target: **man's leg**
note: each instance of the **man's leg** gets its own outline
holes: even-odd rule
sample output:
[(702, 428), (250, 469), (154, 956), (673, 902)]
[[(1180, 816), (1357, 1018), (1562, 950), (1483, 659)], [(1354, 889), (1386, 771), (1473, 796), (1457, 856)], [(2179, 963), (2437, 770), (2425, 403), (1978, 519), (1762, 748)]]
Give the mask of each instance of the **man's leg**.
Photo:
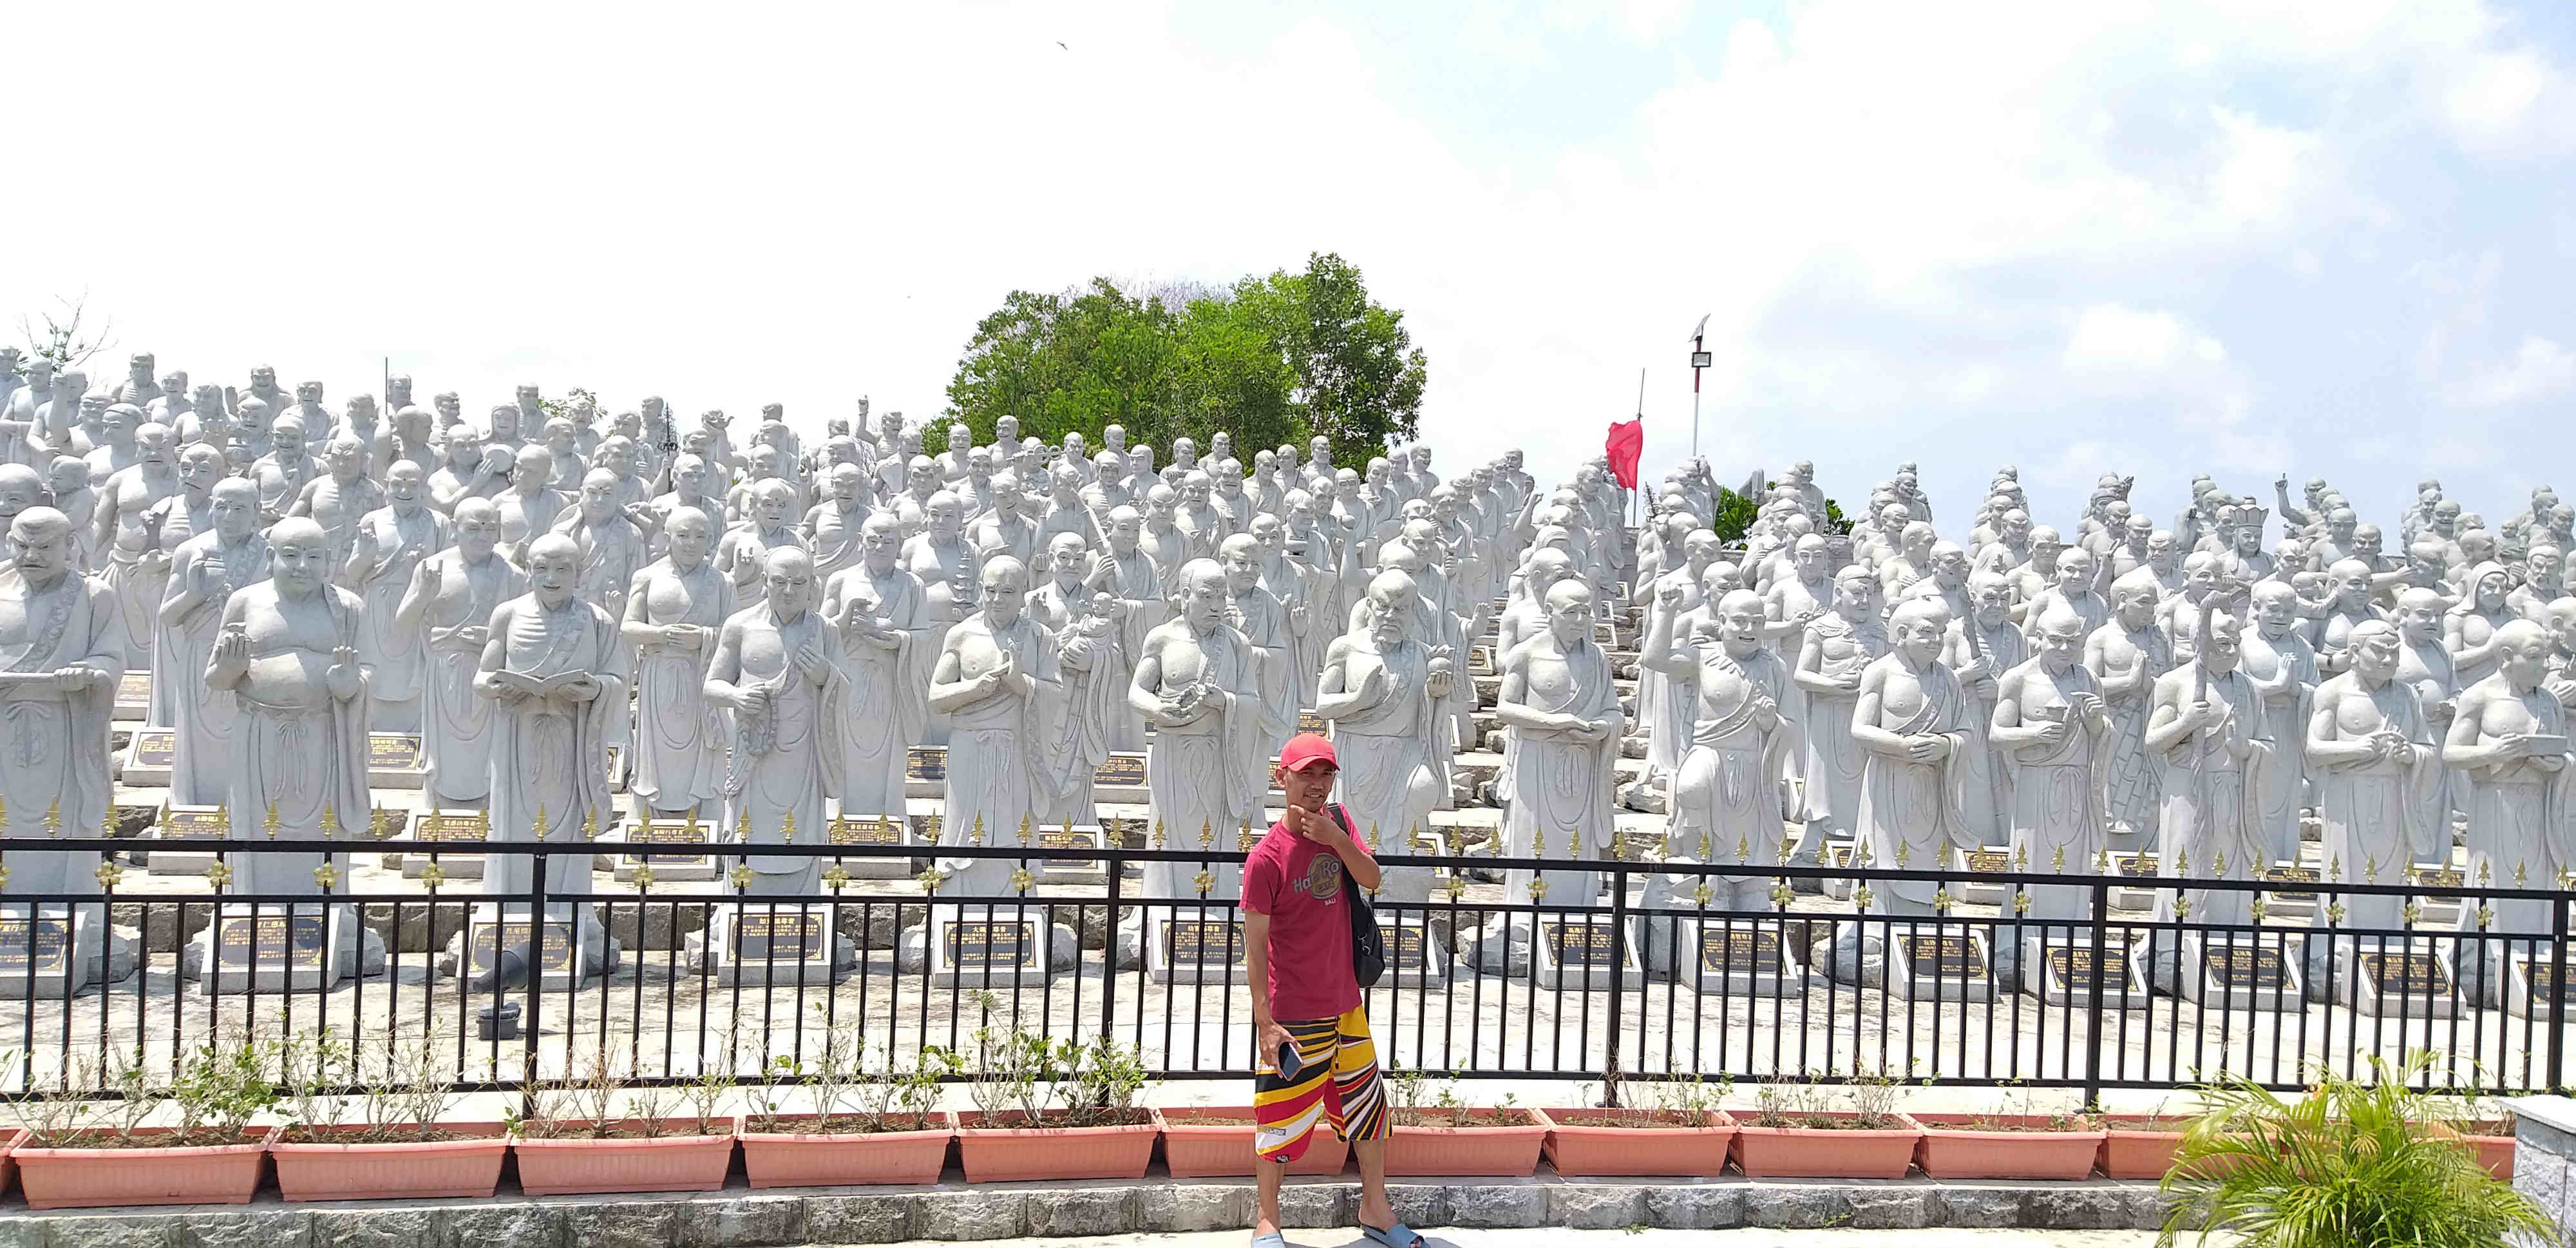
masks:
[[(1256, 1162), (1257, 1204), (1255, 1235), (1274, 1234), (1280, 1230), (1280, 1197), (1284, 1166), (1263, 1159)], [(1382, 1175), (1383, 1168), (1381, 1160), (1380, 1171)]]
[(1362, 1174), (1362, 1195), (1359, 1218), (1364, 1229), (1386, 1230), (1396, 1224), (1386, 1190), (1385, 1143), (1392, 1130), (1365, 1012), (1355, 1008), (1338, 1020), (1339, 1046), (1335, 1055), (1333, 1074), (1337, 1104), (1336, 1126), (1353, 1147)]
[(1300, 1066), (1294, 1079), (1282, 1078), (1269, 1055), (1257, 1055), (1255, 1096), (1257, 1205), (1256, 1236), (1278, 1231), (1281, 1178), (1284, 1167), (1302, 1157), (1315, 1128), (1327, 1115), (1339, 1026), (1332, 1020), (1319, 1022), (1282, 1021), (1300, 1055)]

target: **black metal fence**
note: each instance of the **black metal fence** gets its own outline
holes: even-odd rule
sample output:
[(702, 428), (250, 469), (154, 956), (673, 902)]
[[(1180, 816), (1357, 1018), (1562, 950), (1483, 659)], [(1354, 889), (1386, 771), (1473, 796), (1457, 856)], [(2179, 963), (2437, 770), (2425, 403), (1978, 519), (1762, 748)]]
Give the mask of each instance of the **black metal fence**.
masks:
[[(2568, 891), (2402, 880), (2370, 882), (1607, 861), (1586, 864), (1601, 888), (1555, 887), (1520, 905), (1489, 899), (1497, 871), (1537, 869), (1566, 880), (1567, 860), (1388, 855), (1383, 864), (1436, 868), (1427, 900), (1377, 899), (1393, 969), (1365, 998), (1382, 1061), (1428, 1074), (1483, 1078), (1763, 1080), (1881, 1078), (1920, 1083), (2104, 1090), (2174, 1088), (2229, 1074), (2295, 1088), (2321, 1068), (2365, 1074), (2372, 1058), (2432, 1053), (2417, 1078), (2442, 1087), (2502, 1091), (2566, 1086)], [(253, 855), (411, 851), (443, 865), (424, 891), (351, 891), (336, 868), (328, 895), (166, 893), (130, 869), (100, 871), (104, 892), (0, 900), (0, 1044), (7, 1092), (71, 1096), (100, 1090), (99, 1055), (140, 1056), (147, 1067), (244, 1028), (430, 1042), (467, 1088), (504, 1091), (577, 1074), (607, 1053), (639, 1084), (754, 1075), (774, 1057), (803, 1057), (833, 1033), (905, 1056), (933, 1047), (964, 1051), (979, 1026), (1135, 1046), (1161, 1079), (1245, 1079), (1253, 1054), (1240, 915), (1223, 897), (1143, 898), (1130, 869), (1156, 861), (1221, 870), (1241, 853), (1113, 848), (938, 848), (940, 858), (1008, 861), (1013, 887), (996, 895), (924, 891), (925, 846), (726, 846), (702, 892), (673, 892), (651, 857), (633, 887), (548, 893), (542, 868), (524, 892), (488, 893), (450, 871), (484, 847), (349, 841), (146, 842), (144, 851), (218, 851), (228, 876)], [(739, 857), (823, 859), (813, 892), (751, 896)], [(0, 864), (64, 852), (131, 856), (133, 840), (3, 838)], [(683, 848), (603, 843), (531, 846), (533, 860)], [(1900, 884), (1932, 886), (1925, 914), (1884, 914)], [(2388, 926), (2351, 922), (2357, 911), (2396, 915)]]

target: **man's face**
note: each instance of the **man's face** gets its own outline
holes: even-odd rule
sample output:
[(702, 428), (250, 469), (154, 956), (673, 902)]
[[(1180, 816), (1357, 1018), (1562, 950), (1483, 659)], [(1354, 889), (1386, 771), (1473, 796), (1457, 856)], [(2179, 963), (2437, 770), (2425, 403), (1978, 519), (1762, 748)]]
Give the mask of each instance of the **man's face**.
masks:
[(2145, 560), (2150, 567), (2161, 574), (2171, 571), (2176, 551), (2174, 541), (2168, 533), (2150, 536), (2146, 546)]
[(1015, 443), (1019, 438), (1020, 425), (1015, 416), (1005, 415), (996, 420), (997, 442)]
[(327, 574), (325, 566), (327, 559), (323, 541), (311, 534), (291, 534), (286, 537), (272, 542), (271, 551), (273, 577), (278, 588), (291, 598), (303, 599), (319, 591)]
[(703, 497), (708, 470), (702, 460), (693, 458), (677, 467), (676, 477), (679, 487), (678, 492), (685, 498)]
[(877, 525), (873, 523), (863, 529), (860, 538), (861, 555), (872, 572), (881, 575), (890, 571), (899, 552), (897, 545), (898, 531), (890, 525)]
[(2056, 584), (2061, 592), (2070, 595), (2088, 590), (2092, 579), (2093, 561), (2089, 552), (2080, 549), (2066, 552), (2058, 558), (2056, 570)]
[(2066, 620), (2055, 626), (2043, 628), (2039, 635), (2043, 664), (2050, 672), (2062, 674), (2075, 665), (2081, 658), (2084, 645), (2084, 635), (2081, 620)]
[(766, 560), (763, 577), (765, 600), (773, 612), (783, 619), (794, 619), (811, 607), (815, 588), (812, 567), (809, 561), (796, 557), (777, 557)]
[(550, 609), (561, 607), (570, 599), (578, 582), (578, 559), (576, 553), (549, 542), (545, 551), (530, 554), (528, 568), (530, 584), (541, 604)]
[(1003, 517), (1008, 518), (1019, 514), (1024, 501), (1015, 477), (1006, 475), (992, 479), (986, 496), (994, 510)]
[(2517, 693), (2528, 693), (2547, 677), (2552, 645), (2544, 632), (2517, 642), (2509, 640), (2504, 644), (2501, 668)]
[(1820, 538), (1812, 542), (1803, 536), (1793, 549), (1792, 562), (1801, 581), (1812, 581), (1825, 574), (1828, 551), (1825, 542)]
[(2509, 592), (2508, 579), (2502, 571), (2489, 573), (2479, 578), (2476, 585), (2476, 605), (2480, 610), (2491, 613), (2502, 609)]
[(950, 453), (964, 458), (971, 444), (971, 434), (963, 425), (950, 427), (947, 437), (947, 445)]
[(1181, 488), (1181, 494), (1185, 505), (1194, 508), (1202, 507), (1209, 502), (1210, 483), (1203, 478), (1185, 480)]
[(833, 498), (845, 506), (856, 501), (859, 495), (860, 475), (855, 466), (844, 464), (835, 467), (830, 478), (830, 486)]
[(601, 465), (622, 479), (633, 476), (635, 451), (632, 445), (624, 442), (612, 442), (601, 448)]
[(2210, 630), (2201, 660), (2206, 669), (2213, 674), (2223, 674), (2237, 669), (2241, 655), (2241, 633), (2226, 616), (2221, 616)]
[(1949, 549), (1934, 555), (1932, 569), (1940, 584), (1953, 588), (1964, 584), (1970, 570), (1967, 556), (1963, 550)]
[(2326, 526), (2329, 539), (2339, 548), (2350, 549), (2358, 523), (2356, 518), (2349, 513), (2339, 511), (2330, 515)]
[(2390, 633), (2375, 633), (2352, 648), (2353, 667), (2374, 685), (2383, 683), (2393, 677), (2398, 668), (2400, 648), (2398, 638)]
[(2252, 608), (2261, 635), (2268, 639), (2278, 639), (2285, 636), (2295, 621), (2295, 594), (2276, 594), (2265, 595), (2256, 601)]
[(1284, 532), (1280, 521), (1274, 516), (1265, 513), (1253, 519), (1248, 531), (1254, 539), (1257, 551), (1266, 556), (1279, 553), (1284, 547)]
[(1372, 606), (1370, 629), (1372, 638), (1382, 647), (1395, 645), (1404, 639), (1409, 632), (1412, 606), (1409, 595), (1393, 592), (1372, 591), (1368, 596)]
[(2438, 603), (2428, 603), (2409, 593), (2407, 601), (2398, 607), (2397, 620), (2407, 639), (2411, 642), (2420, 643), (2439, 636), (2442, 613)]
[(23, 579), (35, 583), (49, 582), (67, 566), (70, 554), (70, 541), (67, 535), (54, 529), (32, 530), (19, 528), (13, 523), (8, 531), (16, 548), (15, 565)]
[(2217, 570), (2211, 562), (2203, 561), (2187, 567), (2184, 576), (2185, 590), (2194, 601), (2205, 595), (2216, 585)]
[(993, 470), (992, 456), (989, 450), (981, 447), (971, 449), (968, 454), (966, 471), (969, 478), (979, 483), (989, 480)]
[(107, 408), (102, 417), (102, 427), (109, 440), (120, 444), (131, 437), (135, 427), (133, 418), (121, 405)]
[(2563, 561), (2559, 554), (2546, 550), (2535, 550), (2528, 555), (2526, 560), (2528, 577), (2533, 583), (2540, 585), (2556, 585), (2561, 577)]
[(250, 383), (252, 389), (263, 394), (273, 392), (276, 386), (274, 369), (261, 367), (251, 370)]
[(765, 489), (755, 494), (757, 519), (763, 528), (775, 529), (786, 523), (790, 503), (784, 492), (774, 489)]
[(907, 475), (908, 488), (917, 495), (925, 497), (936, 489), (938, 482), (937, 470), (932, 466), (927, 464), (914, 464), (909, 469)]
[(1256, 547), (1251, 543), (1238, 543), (1230, 540), (1219, 556), (1231, 593), (1242, 594), (1253, 588), (1258, 579), (1258, 568), (1255, 559)]
[(2351, 571), (2335, 577), (2335, 586), (2338, 605), (2348, 612), (2358, 612), (2366, 608), (2371, 594), (2370, 577), (2366, 571)]
[(1310, 811), (1320, 811), (1329, 800), (1331, 790), (1338, 772), (1332, 763), (1314, 760), (1298, 771), (1291, 772), (1274, 767), (1274, 776), (1281, 789), (1285, 803)]
[(66, 497), (87, 488), (89, 474), (85, 462), (78, 460), (66, 460), (51, 465), (49, 472), (49, 488), (59, 497)]
[(2360, 526), (2355, 529), (2354, 544), (2355, 552), (2365, 559), (2375, 561), (2382, 552), (2383, 534), (2374, 526)]
[(2120, 620), (2127, 627), (2133, 629), (2143, 627), (2153, 620), (2158, 598), (2157, 590), (2152, 585), (2136, 585), (2114, 591), (2115, 601), (2114, 605)]
[(327, 465), (334, 477), (344, 482), (353, 480), (362, 468), (361, 452), (357, 444), (346, 441), (336, 441), (326, 447)]
[(1059, 585), (1069, 586), (1075, 584), (1079, 579), (1086, 550), (1081, 542), (1060, 539), (1050, 547), (1048, 554), (1050, 572)]
[(480, 563), (491, 554), (498, 537), (497, 515), (487, 507), (460, 508), (455, 521), (456, 544), (461, 555), (470, 562)]

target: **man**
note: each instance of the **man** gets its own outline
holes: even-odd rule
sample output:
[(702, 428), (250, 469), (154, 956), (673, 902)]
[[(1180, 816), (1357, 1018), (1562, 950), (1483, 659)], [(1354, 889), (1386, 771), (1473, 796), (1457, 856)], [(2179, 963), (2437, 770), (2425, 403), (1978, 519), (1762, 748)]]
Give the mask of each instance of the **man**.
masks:
[[(1285, 797), (1286, 812), (1246, 859), (1242, 903), (1255, 1035), (1257, 1158), (1256, 1246), (1280, 1246), (1280, 1192), (1283, 1169), (1303, 1156), (1318, 1121), (1329, 1120), (1337, 1135), (1351, 1142), (1362, 1174), (1360, 1226), (1370, 1241), (1393, 1248), (1422, 1248), (1424, 1240), (1394, 1218), (1385, 1188), (1385, 1147), (1390, 1125), (1359, 987), (1351, 969), (1350, 918), (1351, 888), (1378, 888), (1382, 872), (1368, 850), (1357, 843), (1345, 813), (1325, 808), (1339, 769), (1332, 744), (1314, 734), (1299, 734), (1284, 746), (1273, 774)], [(1293, 1046), (1296, 1066), (1281, 1070), (1279, 1054)]]

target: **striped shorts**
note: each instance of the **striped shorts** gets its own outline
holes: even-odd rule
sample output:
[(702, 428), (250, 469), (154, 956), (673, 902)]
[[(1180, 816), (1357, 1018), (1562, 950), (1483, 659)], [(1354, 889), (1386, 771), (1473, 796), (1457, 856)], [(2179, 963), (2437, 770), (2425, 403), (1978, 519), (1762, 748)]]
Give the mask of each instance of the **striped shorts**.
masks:
[(1355, 1008), (1339, 1018), (1305, 1022), (1281, 1021), (1300, 1057), (1299, 1071), (1293, 1082), (1271, 1069), (1272, 1055), (1260, 1055), (1255, 1088), (1256, 1152), (1264, 1160), (1286, 1165), (1303, 1157), (1317, 1123), (1327, 1119), (1342, 1139), (1372, 1141), (1387, 1139), (1389, 1126), (1382, 1084), (1364, 1010)]

